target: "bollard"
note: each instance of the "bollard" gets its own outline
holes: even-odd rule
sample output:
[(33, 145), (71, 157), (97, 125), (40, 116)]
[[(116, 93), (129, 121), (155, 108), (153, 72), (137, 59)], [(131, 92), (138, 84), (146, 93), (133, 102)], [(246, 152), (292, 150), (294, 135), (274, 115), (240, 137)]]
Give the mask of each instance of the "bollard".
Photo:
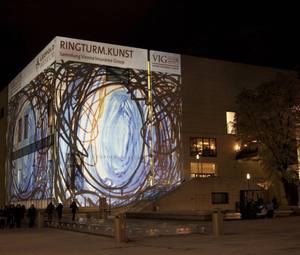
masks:
[(99, 212), (100, 212), (99, 214), (100, 218), (105, 220), (107, 219), (108, 205), (106, 199), (107, 201), (106, 197), (99, 197)]
[(114, 233), (115, 239), (119, 242), (125, 242), (127, 241), (126, 232), (126, 224), (124, 214), (120, 214), (115, 216), (115, 229)]
[(107, 211), (106, 209), (102, 209), (101, 214), (101, 219), (107, 220), (108, 217), (106, 216), (108, 216)]
[(37, 226), (38, 228), (42, 228), (44, 225), (44, 216), (42, 211), (41, 210), (37, 210)]
[(215, 236), (219, 236), (223, 234), (223, 215), (221, 211), (220, 210), (216, 210), (213, 212), (212, 219), (213, 235)]

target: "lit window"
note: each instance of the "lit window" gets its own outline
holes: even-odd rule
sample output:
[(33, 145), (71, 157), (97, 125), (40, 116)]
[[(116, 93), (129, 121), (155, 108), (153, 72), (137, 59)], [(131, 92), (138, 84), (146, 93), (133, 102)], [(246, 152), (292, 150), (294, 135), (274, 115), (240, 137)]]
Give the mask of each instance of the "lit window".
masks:
[(234, 112), (226, 112), (226, 116), (227, 130), (227, 134), (237, 134), (235, 124), (235, 119), (236, 113)]
[(211, 177), (216, 176), (216, 165), (213, 163), (204, 163), (199, 160), (198, 162), (191, 162), (190, 165), (190, 169), (191, 177)]
[(191, 137), (190, 140), (190, 152), (191, 156), (196, 156), (197, 154), (206, 157), (216, 157), (217, 154), (216, 149), (216, 139), (214, 138), (205, 138), (195, 137)]

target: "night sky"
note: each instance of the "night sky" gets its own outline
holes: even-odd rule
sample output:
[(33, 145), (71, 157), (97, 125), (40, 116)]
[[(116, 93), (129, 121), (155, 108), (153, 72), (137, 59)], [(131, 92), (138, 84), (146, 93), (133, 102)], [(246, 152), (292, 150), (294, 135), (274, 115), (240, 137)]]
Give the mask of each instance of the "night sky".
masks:
[(144, 48), (232, 61), (294, 70), (299, 68), (300, 47), (299, 32), (300, 19), (296, 6), (282, 4), (277, 6), (255, 5), (253, 1), (248, 3), (244, 0), (242, 5), (222, 6), (216, 2), (213, 6), (204, 6), (203, 1), (173, 1), (153, 0), (149, 1), (139, 0), (134, 1), (128, 0), (119, 1), (113, 0), (104, 1), (100, 0), (59, 0), (1, 0), (0, 4), (1, 52), (1, 87), (6, 86), (56, 35), (95, 41)]

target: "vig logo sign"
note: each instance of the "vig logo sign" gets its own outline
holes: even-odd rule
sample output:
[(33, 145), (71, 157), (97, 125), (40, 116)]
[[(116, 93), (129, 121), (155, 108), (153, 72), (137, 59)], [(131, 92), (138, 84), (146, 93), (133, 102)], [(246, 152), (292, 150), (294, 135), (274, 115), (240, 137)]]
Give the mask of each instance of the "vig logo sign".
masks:
[(178, 54), (170, 53), (155, 51), (150, 51), (150, 56), (151, 70), (154, 71), (170, 73), (175, 74), (181, 74), (181, 69), (180, 62), (181, 64), (180, 55)]
[(154, 54), (152, 55), (154, 62), (167, 63), (168, 59), (169, 58), (165, 55)]
[(158, 63), (167, 64), (165, 63), (176, 65), (179, 63), (179, 59), (178, 59), (177, 55), (173, 54), (166, 55), (154, 53), (152, 55), (152, 59), (154, 63)]

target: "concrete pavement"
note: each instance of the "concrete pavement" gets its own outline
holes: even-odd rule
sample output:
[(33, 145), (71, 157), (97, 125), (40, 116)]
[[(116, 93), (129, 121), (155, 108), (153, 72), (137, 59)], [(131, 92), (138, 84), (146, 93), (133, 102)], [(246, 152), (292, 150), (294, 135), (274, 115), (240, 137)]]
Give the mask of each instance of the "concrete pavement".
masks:
[(40, 229), (12, 229), (0, 230), (0, 255), (13, 255), (18, 254), (27, 255), (57, 255), (61, 254), (68, 255), (70, 254), (75, 255), (87, 254), (94, 255), (98, 254), (109, 255), (125, 254), (136, 255), (161, 254), (165, 255), (174, 254), (182, 254), (187, 255), (198, 254), (215, 254), (219, 255), (226, 254), (234, 255), (269, 254), (275, 255), (279, 254), (300, 255), (300, 216), (282, 218), (235, 221), (230, 221), (224, 222), (224, 235), (220, 237), (215, 237), (210, 234), (211, 233), (169, 236), (148, 237), (125, 243), (118, 243), (112, 238), (86, 234), (76, 232), (46, 228)]

